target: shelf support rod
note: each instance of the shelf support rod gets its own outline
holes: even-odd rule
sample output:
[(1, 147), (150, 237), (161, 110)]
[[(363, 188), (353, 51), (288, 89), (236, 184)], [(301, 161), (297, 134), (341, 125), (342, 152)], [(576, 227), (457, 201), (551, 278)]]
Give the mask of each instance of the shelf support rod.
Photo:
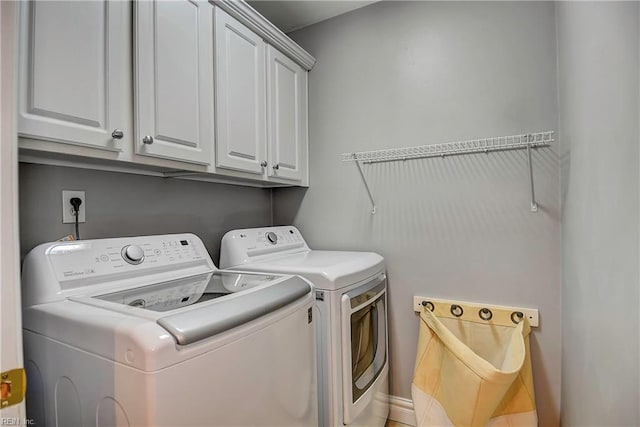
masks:
[(376, 212), (376, 207), (374, 199), (361, 167), (360, 161), (356, 160), (355, 162), (363, 183), (367, 192), (370, 202), (372, 206), (371, 214), (375, 214)]
[(533, 175), (532, 156), (531, 150), (532, 140), (531, 135), (527, 135), (527, 151), (529, 172), (530, 184), (531, 195), (530, 210), (532, 212), (538, 212), (538, 205), (535, 199), (534, 179)]

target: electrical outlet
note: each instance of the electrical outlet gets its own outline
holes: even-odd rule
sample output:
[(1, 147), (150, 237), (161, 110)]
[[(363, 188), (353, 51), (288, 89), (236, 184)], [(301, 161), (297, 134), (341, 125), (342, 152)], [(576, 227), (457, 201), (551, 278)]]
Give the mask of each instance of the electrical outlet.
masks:
[(74, 214), (73, 207), (69, 201), (74, 197), (79, 197), (82, 201), (79, 210), (78, 222), (83, 224), (86, 220), (86, 200), (84, 191), (76, 191), (62, 190), (62, 203), (63, 223), (75, 223), (75, 218)]

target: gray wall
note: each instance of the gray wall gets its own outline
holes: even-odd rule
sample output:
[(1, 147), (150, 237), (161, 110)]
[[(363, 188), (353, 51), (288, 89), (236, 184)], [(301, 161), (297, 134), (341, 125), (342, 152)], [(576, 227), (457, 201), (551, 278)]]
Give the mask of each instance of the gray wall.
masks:
[(354, 164), (340, 162), (340, 153), (408, 146), (557, 129), (555, 6), (551, 2), (381, 2), (292, 33), (292, 37), (318, 59), (310, 75), (310, 189), (274, 189), (274, 221), (278, 224), (292, 223), (299, 227), (313, 248), (371, 250), (381, 253), (387, 259), (389, 275), (391, 394), (409, 399), (419, 322), (412, 310), (412, 296), (418, 295), (540, 308), (541, 325), (531, 337), (540, 425), (551, 426), (559, 423), (561, 352), (560, 194), (557, 146), (534, 152), (536, 191), (541, 208), (537, 215), (529, 212), (528, 174), (525, 152), (511, 152), (367, 165), (363, 168), (378, 203), (378, 214), (370, 215), (368, 199)]
[(563, 203), (563, 341), (562, 420), (566, 426), (638, 425), (638, 374), (639, 222), (638, 195), (639, 191), (639, 124), (640, 120), (639, 7), (638, 2), (620, 3), (559, 3), (558, 15), (559, 76)]
[(271, 224), (271, 195), (269, 190), (227, 185), (108, 172), (20, 163), (20, 235), (22, 256), (37, 244), (56, 240), (65, 235), (74, 233), (74, 224), (62, 224), (61, 190), (84, 190), (86, 194), (86, 208), (87, 222), (79, 225), (82, 239), (188, 232), (194, 233), (202, 239), (216, 263), (219, 259), (220, 241), (225, 232), (235, 228), (266, 226)]

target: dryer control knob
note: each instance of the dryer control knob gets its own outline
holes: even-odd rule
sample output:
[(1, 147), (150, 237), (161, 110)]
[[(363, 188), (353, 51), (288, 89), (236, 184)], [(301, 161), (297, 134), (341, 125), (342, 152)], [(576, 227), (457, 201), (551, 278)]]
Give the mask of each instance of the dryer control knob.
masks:
[(267, 232), (266, 235), (267, 240), (272, 244), (276, 244), (278, 239), (277, 235), (273, 232)]
[(131, 264), (137, 265), (144, 261), (144, 253), (143, 249), (136, 245), (127, 245), (122, 250), (122, 256), (125, 261)]

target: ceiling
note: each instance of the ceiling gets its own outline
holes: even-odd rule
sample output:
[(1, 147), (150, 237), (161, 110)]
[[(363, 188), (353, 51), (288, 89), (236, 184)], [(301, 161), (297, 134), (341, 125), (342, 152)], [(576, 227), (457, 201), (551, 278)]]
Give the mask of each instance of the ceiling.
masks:
[(348, 12), (376, 2), (378, 0), (361, 1), (363, 0), (344, 0), (340, 1), (332, 0), (282, 0), (278, 1), (268, 0), (251, 0), (247, 2), (260, 13), (268, 19), (285, 33), (293, 31)]

